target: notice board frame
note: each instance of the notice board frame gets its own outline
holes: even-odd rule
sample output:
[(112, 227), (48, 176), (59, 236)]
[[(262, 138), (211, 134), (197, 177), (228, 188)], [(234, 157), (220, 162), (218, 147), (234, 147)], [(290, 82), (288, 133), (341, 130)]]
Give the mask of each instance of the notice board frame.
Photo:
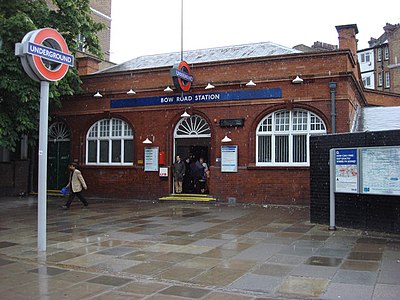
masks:
[[(333, 185), (333, 189), (335, 193), (353, 193), (377, 195), (389, 195), (400, 196), (400, 146), (381, 146), (379, 147), (366, 147), (344, 148), (337, 148), (331, 149), (331, 179), (334, 178)], [(338, 171), (341, 167), (342, 174), (347, 173), (350, 180), (346, 183), (342, 184), (338, 175)], [(354, 189), (354, 181), (357, 181), (357, 189)], [(338, 157), (341, 153), (342, 157)]]

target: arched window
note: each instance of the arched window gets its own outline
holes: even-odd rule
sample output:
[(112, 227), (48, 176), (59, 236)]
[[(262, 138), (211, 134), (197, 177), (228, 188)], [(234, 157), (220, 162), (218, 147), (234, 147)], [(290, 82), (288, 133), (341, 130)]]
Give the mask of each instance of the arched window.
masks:
[(175, 129), (174, 136), (176, 138), (188, 138), (211, 137), (211, 132), (210, 127), (208, 123), (205, 119), (200, 116), (196, 115), (189, 116), (191, 117), (181, 119), (177, 125)]
[(305, 110), (297, 109), (293, 110), (283, 110), (274, 112), (265, 117), (258, 125), (256, 133), (256, 166), (309, 166), (309, 136), (316, 134), (322, 134), (326, 133), (326, 128), (323, 121), (319, 117), (313, 113)]
[(48, 138), (49, 142), (52, 141), (70, 141), (70, 132), (66, 124), (62, 122), (55, 122), (49, 127), (48, 132)]
[(117, 165), (125, 164), (130, 165), (133, 163), (133, 131), (127, 123), (119, 119), (113, 119), (104, 119), (97, 122), (92, 126), (88, 132), (86, 142), (86, 164)]

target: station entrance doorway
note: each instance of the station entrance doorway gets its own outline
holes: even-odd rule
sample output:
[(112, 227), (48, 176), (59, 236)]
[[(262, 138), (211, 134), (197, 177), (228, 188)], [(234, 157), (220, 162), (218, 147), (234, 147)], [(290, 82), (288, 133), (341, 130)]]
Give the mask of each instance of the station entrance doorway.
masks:
[(206, 178), (200, 178), (198, 168), (200, 157), (209, 167), (210, 157), (211, 131), (208, 122), (200, 116), (196, 115), (191, 116), (180, 120), (176, 126), (174, 134), (174, 155), (173, 159), (175, 162), (176, 155), (180, 155), (185, 162), (186, 166), (186, 172), (183, 183), (183, 193), (188, 194), (206, 193)]
[(68, 165), (70, 161), (70, 131), (66, 124), (61, 122), (55, 122), (49, 127), (48, 140), (48, 153), (47, 186), (49, 190), (58, 190), (65, 186), (68, 182), (68, 178), (69, 174)]

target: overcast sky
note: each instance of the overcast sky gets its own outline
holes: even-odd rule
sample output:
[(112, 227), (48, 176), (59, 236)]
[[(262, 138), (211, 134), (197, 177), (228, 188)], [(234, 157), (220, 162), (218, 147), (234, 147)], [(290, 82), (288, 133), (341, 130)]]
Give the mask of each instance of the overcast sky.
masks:
[[(400, 5), (398, 0), (375, 1), (343, 0), (328, 1), (322, 0), (283, 0), (279, 1), (257, 0), (184, 0), (184, 11), (183, 50), (191, 50), (269, 41), (289, 47), (301, 44), (311, 46), (316, 40), (332, 44), (338, 45), (336, 25), (357, 24), (359, 32), (358, 36), (358, 49), (367, 48), (370, 37), (378, 38), (383, 32), (383, 28), (387, 22), (393, 24), (400, 23)], [(112, 0), (111, 61), (120, 63), (139, 56), (171, 52), (179, 52), (181, 48), (181, 0)]]

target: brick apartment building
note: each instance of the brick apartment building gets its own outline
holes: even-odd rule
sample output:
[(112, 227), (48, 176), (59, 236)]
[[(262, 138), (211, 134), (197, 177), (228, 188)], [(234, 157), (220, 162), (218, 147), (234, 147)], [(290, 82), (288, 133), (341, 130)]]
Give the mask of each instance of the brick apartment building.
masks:
[[(111, 10), (112, 0), (90, 0), (90, 4), (91, 16), (95, 22), (102, 23), (105, 25), (105, 29), (99, 32), (98, 31), (98, 36), (100, 44), (103, 54), (103, 58), (99, 58), (94, 56), (86, 51), (83, 46), (79, 48), (81, 49), (77, 49), (77, 53), (76, 57), (78, 65), (80, 69), (80, 75), (87, 74), (93, 72), (94, 70), (93, 64), (95, 63), (97, 69), (103, 69), (109, 67), (113, 65), (110, 61), (111, 27)], [(46, 0), (47, 4), (50, 9), (56, 9), (56, 7), (51, 0)], [(84, 40), (85, 36), (78, 36), (77, 39)]]
[[(155, 199), (175, 192), (170, 168), (176, 154), (184, 156), (204, 157), (210, 166), (211, 174), (209, 185), (210, 194), (222, 201), (234, 198), (237, 202), (294, 204), (308, 204), (310, 196), (309, 167), (309, 137), (316, 134), (350, 132), (357, 109), (369, 105), (361, 83), (357, 60), (356, 43), (357, 25), (336, 26), (339, 36), (339, 49), (330, 51), (302, 52), (270, 43), (264, 43), (184, 52), (184, 58), (189, 64), (194, 80), (189, 91), (183, 94), (175, 88), (170, 92), (165, 88), (174, 86), (170, 73), (171, 69), (180, 59), (179, 53), (140, 57), (94, 74), (82, 77), (84, 93), (64, 100), (62, 109), (52, 112), (55, 121), (50, 128), (57, 132), (64, 132), (70, 140), (64, 147), (69, 150), (71, 160), (79, 162), (90, 187), (87, 195), (105, 197), (120, 197), (138, 199)], [(159, 167), (169, 168), (169, 177), (160, 176)], [(222, 141), (225, 136), (232, 140), (227, 143)], [(180, 117), (186, 111), (191, 117)], [(233, 149), (234, 154), (227, 154), (227, 149)], [(152, 144), (142, 144), (147, 138)], [(226, 166), (233, 163), (233, 169)]]
[(394, 93), (400, 93), (400, 24), (393, 25), (388, 23), (383, 27), (384, 33), (378, 38), (371, 38), (369, 42), (369, 48), (357, 51), (361, 69), (362, 79), (365, 87), (369, 89), (374, 89), (378, 91)]

